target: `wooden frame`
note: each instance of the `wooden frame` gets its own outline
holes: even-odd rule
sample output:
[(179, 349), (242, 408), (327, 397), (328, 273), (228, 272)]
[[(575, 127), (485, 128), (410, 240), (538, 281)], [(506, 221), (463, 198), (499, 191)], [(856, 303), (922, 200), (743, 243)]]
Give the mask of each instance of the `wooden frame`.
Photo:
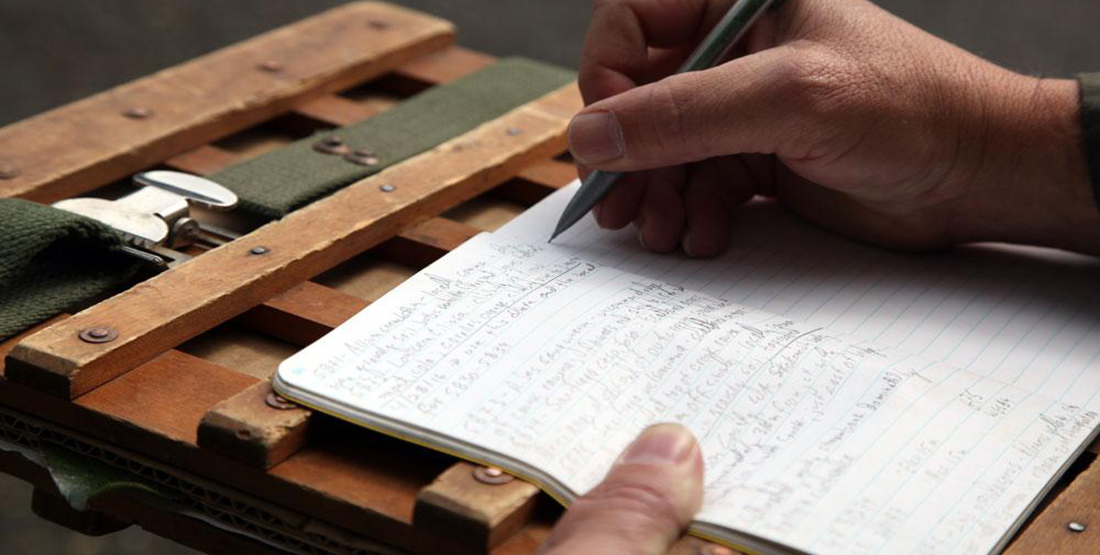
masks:
[[(561, 510), (525, 482), (491, 486), (474, 480), (472, 465), (343, 424), (301, 408), (281, 409), (268, 404), (269, 379), (280, 357), (319, 338), (412, 273), (483, 230), (491, 228), (576, 177), (572, 165), (562, 160), (566, 124), (581, 102), (572, 85), (326, 198), (73, 316), (62, 315), (0, 346), (0, 439), (45, 429), (54, 443), (192, 485), (192, 491), (216, 491), (242, 514), (279, 514), (281, 518), (248, 525), (283, 542), (250, 539), (119, 493), (95, 500), (90, 512), (76, 513), (62, 503), (44, 468), (18, 456), (0, 453), (0, 468), (35, 484), (38, 513), (86, 532), (104, 531), (134, 523), (209, 552), (275, 553), (284, 548), (335, 554), (357, 545), (367, 552), (531, 553)], [(88, 192), (154, 166), (207, 174), (319, 129), (349, 124), (373, 116), (419, 90), (447, 82), (493, 63), (490, 57), (450, 45), (454, 31), (447, 22), (383, 3), (351, 4), (0, 130), (0, 161), (22, 170), (15, 178), (0, 181), (0, 194), (47, 202)], [(1067, 520), (1100, 523), (1100, 473), (1087, 453), (1009, 549), (1015, 553), (1056, 547), (1072, 553), (1099, 549), (1097, 534), (1068, 532)], [(118, 340), (91, 345), (76, 339), (80, 330), (102, 324), (116, 328)], [(687, 538), (675, 550), (680, 554), (702, 552), (705, 543)], [(111, 137), (111, 141), (77, 141), (86, 136)]]

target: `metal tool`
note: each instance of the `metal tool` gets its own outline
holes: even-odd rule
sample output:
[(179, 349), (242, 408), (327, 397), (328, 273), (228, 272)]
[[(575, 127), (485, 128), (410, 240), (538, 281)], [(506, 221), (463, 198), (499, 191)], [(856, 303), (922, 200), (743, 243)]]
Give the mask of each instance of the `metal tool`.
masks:
[(184, 262), (192, 257), (177, 250), (198, 243), (216, 246), (237, 238), (237, 234), (206, 224), (202, 224), (191, 216), (191, 206), (197, 206), (216, 211), (229, 211), (238, 204), (237, 195), (228, 189), (206, 178), (175, 171), (157, 170), (138, 174), (133, 177), (134, 184), (141, 186), (137, 191), (113, 201), (99, 198), (73, 198), (53, 203), (54, 207), (94, 219), (111, 227), (120, 232), (126, 243), (124, 251), (162, 269)]

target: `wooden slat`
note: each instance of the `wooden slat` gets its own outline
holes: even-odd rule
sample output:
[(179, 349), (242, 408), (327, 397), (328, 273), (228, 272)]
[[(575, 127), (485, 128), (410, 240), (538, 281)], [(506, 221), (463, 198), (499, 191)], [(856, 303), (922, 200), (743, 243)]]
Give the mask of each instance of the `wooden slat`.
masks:
[(442, 474), (430, 485), (420, 492), (414, 514), (414, 525), (425, 533), (444, 535), (453, 538), (454, 553), (484, 553), (514, 535), (528, 520), (535, 505), (538, 488), (526, 482), (518, 480), (499, 485), (488, 485), (477, 481), (473, 476), (475, 465), (461, 461)]
[(403, 65), (394, 74), (403, 79), (417, 82), (425, 87), (431, 85), (447, 83), (489, 66), (495, 62), (495, 58), (489, 55), (474, 51), (458, 46), (451, 47), (417, 58)]
[(531, 165), (518, 174), (516, 178), (500, 186), (493, 191), (493, 195), (526, 205), (533, 205), (558, 189), (568, 184), (577, 178), (577, 171), (575, 165), (552, 159), (547, 159)]
[(292, 344), (303, 347), (310, 344), (367, 306), (367, 301), (312, 282), (304, 282), (270, 299), (263, 304), (241, 315), (237, 320), (249, 328), (272, 336)]
[(393, 106), (397, 102), (356, 102), (338, 95), (325, 95), (298, 105), (294, 109), (294, 113), (330, 125), (340, 127), (350, 125), (378, 114)]
[[(453, 42), (453, 25), (427, 15), (383, 3), (367, 2), (347, 5), (72, 104), (0, 129), (0, 162), (19, 168), (20, 174), (12, 179), (0, 181), (0, 195), (50, 202), (75, 195), (126, 176), (155, 163), (284, 112), (304, 100), (341, 89), (371, 78)], [(134, 118), (121, 115), (133, 106), (152, 111), (146, 117)], [(265, 71), (258, 66), (269, 60), (279, 64), (275, 71)]]
[[(204, 331), (333, 266), (393, 236), (400, 229), (469, 199), (513, 176), (529, 163), (563, 151), (566, 123), (581, 105), (575, 85), (569, 85), (434, 149), (388, 169), (177, 268), (161, 274), (52, 327), (26, 338), (9, 354), (8, 379), (67, 398), (86, 392)], [(87, 344), (78, 338), (79, 330), (97, 326), (113, 326), (119, 333), (117, 340), (100, 344)], [(396, 188), (391, 192), (381, 192), (382, 184)], [(256, 247), (264, 247), (263, 254), (252, 254)]]
[(280, 409), (269, 406), (266, 401), (271, 389), (268, 382), (260, 382), (246, 389), (215, 406), (204, 415), (198, 427), (197, 438), (200, 447), (258, 468), (268, 469), (284, 461), (305, 446), (312, 412), (304, 408)]
[[(1100, 553), (1100, 464), (1094, 462), (1081, 473), (1039, 514), (1035, 517), (1008, 548), (1005, 553), (1009, 555), (1020, 555), (1036, 553)], [(1073, 532), (1067, 527), (1072, 521), (1087, 526), (1083, 532)]]
[[(311, 413), (306, 409), (279, 410), (269, 407), (265, 401), (270, 387), (265, 383), (254, 386), (215, 406), (203, 418), (198, 429), (198, 443), (203, 448), (260, 468), (269, 468), (285, 460), (304, 446), (307, 439)], [(307, 346), (367, 306), (367, 301), (312, 282), (305, 282), (273, 298), (237, 318), (237, 322), (254, 329), (300, 346)], [(407, 260), (409, 256), (437, 257), (459, 246), (462, 242), (476, 234), (477, 230), (449, 220), (434, 218), (416, 226), (385, 244), (401, 252), (394, 254)]]

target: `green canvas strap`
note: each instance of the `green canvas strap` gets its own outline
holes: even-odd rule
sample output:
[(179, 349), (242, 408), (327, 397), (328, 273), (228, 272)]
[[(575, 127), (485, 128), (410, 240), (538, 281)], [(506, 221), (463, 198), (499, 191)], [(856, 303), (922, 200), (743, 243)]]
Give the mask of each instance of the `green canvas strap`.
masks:
[(1080, 84), (1081, 102), (1081, 119), (1083, 140), (1087, 163), (1090, 175), (1090, 179), (1098, 209), (1100, 209), (1100, 73), (1078, 75), (1078, 80)]
[[(446, 85), (432, 88), (362, 123), (323, 133), (226, 169), (210, 177), (236, 192), (241, 198), (240, 209), (273, 220), (352, 183), (452, 139), (569, 83), (576, 77), (572, 72), (526, 59), (511, 58)], [(0, 318), (0, 341), (59, 313), (82, 308), (119, 290), (134, 278), (142, 263), (119, 252), (122, 240), (109, 228), (94, 220), (20, 199), (0, 199)], [(319, 152), (313, 148), (319, 140), (337, 135), (350, 151), (370, 151), (373, 165), (354, 164), (340, 155)]]
[[(276, 219), (348, 185), (456, 137), (567, 84), (576, 77), (572, 72), (527, 59), (509, 58), (449, 84), (429, 89), (362, 123), (322, 133), (218, 172), (211, 179), (235, 191), (241, 199), (240, 209), (270, 219)], [(313, 147), (327, 137), (337, 137), (346, 149), (370, 154), (370, 166), (349, 162), (343, 155), (320, 152)]]
[(88, 218), (28, 201), (16, 199), (0, 199), (0, 326), (0, 341), (59, 313), (80, 308), (111, 294), (131, 280), (139, 269), (140, 262), (120, 252), (122, 241), (112, 229)]

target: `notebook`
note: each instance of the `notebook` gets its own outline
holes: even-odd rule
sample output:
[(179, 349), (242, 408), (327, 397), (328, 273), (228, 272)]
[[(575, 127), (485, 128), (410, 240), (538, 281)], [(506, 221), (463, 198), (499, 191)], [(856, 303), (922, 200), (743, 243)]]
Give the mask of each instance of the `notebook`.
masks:
[(799, 221), (764, 202), (739, 211), (730, 251), (720, 259), (701, 261), (643, 252), (631, 232), (605, 232), (586, 220), (549, 245), (545, 238), (576, 184), (552, 195), (494, 234), (482, 234), (420, 272), (322, 339), (280, 364), (274, 387), (288, 398), (373, 429), (512, 472), (535, 483), (566, 505), (600, 481), (621, 450), (650, 423), (676, 421), (688, 426), (701, 441), (707, 470), (704, 507), (689, 531), (709, 539), (757, 553), (995, 552), (1002, 548), (1069, 464), (1095, 436), (1100, 419), (1100, 306), (1096, 294), (1100, 265), (1086, 257), (1048, 250), (990, 245), (937, 255), (903, 255), (855, 244)]

